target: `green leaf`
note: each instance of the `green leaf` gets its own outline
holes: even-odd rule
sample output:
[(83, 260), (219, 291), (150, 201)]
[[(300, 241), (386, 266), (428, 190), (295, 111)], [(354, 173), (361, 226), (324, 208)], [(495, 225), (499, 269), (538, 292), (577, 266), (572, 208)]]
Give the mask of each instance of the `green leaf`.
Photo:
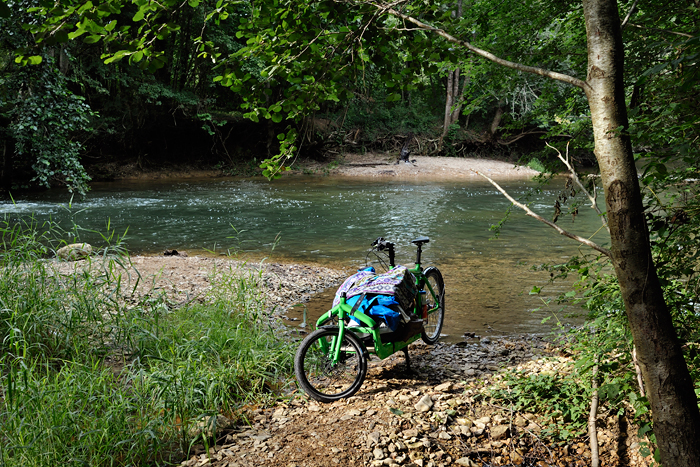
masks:
[(71, 41), (72, 40), (78, 37), (87, 32), (79, 23), (78, 28), (78, 29), (69, 33), (68, 32), (68, 37)]
[(109, 64), (120, 60), (126, 55), (130, 53), (129, 51), (125, 50), (120, 50), (110, 57), (105, 60), (104, 62), (105, 64)]
[(34, 55), (36, 56), (30, 56), (28, 59), (28, 63), (31, 65), (37, 65), (41, 63), (42, 61), (42, 57), (38, 55)]
[(389, 409), (392, 414), (399, 416), (403, 415), (404, 412), (398, 409), (392, 407), (392, 408)]
[(145, 16), (145, 11), (147, 11), (143, 8), (140, 8), (133, 17), (132, 19), (134, 22), (138, 22), (143, 20)]
[(117, 20), (113, 20), (105, 26), (105, 30), (109, 32), (110, 32), (114, 29), (117, 24)]
[(87, 11), (93, 8), (93, 3), (90, 1), (88, 1), (78, 9), (77, 12), (78, 15), (81, 15)]
[(100, 35), (91, 35), (84, 38), (83, 42), (88, 44), (92, 44), (100, 41), (101, 37)]
[(143, 52), (142, 51), (138, 51), (136, 52), (130, 56), (129, 61), (131, 63), (137, 63), (142, 60), (143, 56)]

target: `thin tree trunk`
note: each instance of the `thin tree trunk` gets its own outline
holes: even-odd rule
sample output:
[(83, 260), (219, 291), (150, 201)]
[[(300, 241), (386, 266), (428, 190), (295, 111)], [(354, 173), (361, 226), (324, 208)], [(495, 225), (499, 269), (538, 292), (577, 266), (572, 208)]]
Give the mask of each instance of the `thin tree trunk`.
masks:
[[(459, 108), (455, 108), (461, 98), (460, 89), (460, 71), (458, 67), (457, 69), (448, 72), (446, 96), (446, 102), (443, 129), (441, 139), (445, 137), (447, 134), (451, 125), (457, 122), (461, 108), (459, 104)], [(459, 19), (462, 15), (462, 0), (457, 0), (456, 9), (452, 11), (452, 17)]]
[(653, 263), (640, 190), (629, 135), (623, 83), (623, 48), (616, 0), (583, 0), (588, 42), (588, 71), (586, 91), (589, 103), (594, 132), (595, 152), (601, 171), (610, 229), (613, 264), (619, 284), (651, 406), (654, 429), (661, 455), (661, 463), (667, 467), (697, 467), (700, 460), (700, 417), (691, 379), (681, 350)]
[(495, 113), (489, 128), (489, 132), (486, 139), (487, 141), (491, 141), (495, 140), (495, 135), (497, 131), (503, 116), (505, 112), (504, 107), (502, 102), (499, 102)]
[(0, 148), (0, 152), (2, 153), (2, 163), (0, 166), (0, 192), (9, 192), (11, 187), (11, 174), (13, 163), (13, 153), (12, 144), (8, 144), (9, 135), (2, 135), (2, 148)]
[(463, 103), (463, 95), (465, 91), (466, 87), (466, 80), (461, 86), (461, 90), (460, 87), (461, 71), (458, 67), (455, 72), (453, 83), (453, 92), (451, 113), (450, 120), (450, 124), (458, 123), (461, 110)]
[(454, 71), (449, 71), (447, 76), (446, 95), (446, 99), (443, 128), (442, 137), (446, 136), (452, 123), (451, 119), (452, 117), (452, 107), (454, 99)]
[(593, 369), (592, 380), (592, 392), (590, 414), (589, 412), (588, 429), (590, 442), (591, 456), (591, 467), (599, 467), (599, 447), (597, 435), (597, 427), (596, 425), (599, 401), (598, 386), (598, 367), (597, 363)]

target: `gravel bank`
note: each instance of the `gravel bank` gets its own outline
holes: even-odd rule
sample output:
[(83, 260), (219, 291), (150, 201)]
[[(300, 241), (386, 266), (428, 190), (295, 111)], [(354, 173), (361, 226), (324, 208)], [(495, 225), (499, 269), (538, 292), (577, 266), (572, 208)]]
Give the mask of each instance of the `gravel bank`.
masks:
[[(502, 466), (590, 466), (590, 450), (586, 438), (574, 439), (563, 445), (555, 445), (540, 435), (550, 422), (534, 413), (518, 412), (493, 404), (488, 397), (488, 387), (503, 385), (500, 369), (512, 366), (528, 373), (567, 371), (571, 358), (560, 355), (556, 348), (536, 337), (460, 345), (440, 344), (430, 347), (417, 342), (410, 347), (411, 369), (407, 369), (403, 356), (397, 354), (383, 361), (373, 361), (363, 387), (354, 397), (330, 404), (320, 404), (298, 393), (272, 407), (252, 410), (249, 414), (250, 425), (228, 426), (207, 453), (201, 444), (181, 466), (248, 467), (256, 466), (285, 467), (385, 466), (393, 467)], [(638, 453), (639, 442), (634, 434), (636, 428), (617, 415), (601, 414), (598, 419), (598, 432), (601, 443), (601, 466), (641, 466), (649, 464)], [(221, 417), (219, 423), (226, 427), (226, 419)]]

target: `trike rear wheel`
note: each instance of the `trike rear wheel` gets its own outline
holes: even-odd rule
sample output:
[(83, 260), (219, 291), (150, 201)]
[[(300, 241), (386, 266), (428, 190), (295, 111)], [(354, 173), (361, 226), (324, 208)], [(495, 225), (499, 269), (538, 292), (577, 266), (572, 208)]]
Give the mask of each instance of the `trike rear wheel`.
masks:
[(307, 336), (301, 343), (296, 354), (294, 364), (296, 377), (303, 390), (312, 398), (321, 402), (332, 402), (352, 395), (358, 391), (366, 377), (368, 356), (367, 351), (357, 337), (350, 331), (345, 332), (340, 348), (340, 353), (337, 363), (333, 363), (330, 353), (330, 349), (339, 337), (340, 329), (335, 326), (327, 326), (318, 329)]
[(424, 330), (421, 337), (426, 344), (433, 345), (439, 340), (444, 321), (445, 311), (445, 291), (443, 278), (439, 270), (434, 267), (429, 267), (424, 271), (425, 281), (430, 284), (430, 288), (435, 293), (435, 298), (427, 287), (424, 296), (428, 311), (438, 307), (434, 311), (429, 313), (424, 321)]

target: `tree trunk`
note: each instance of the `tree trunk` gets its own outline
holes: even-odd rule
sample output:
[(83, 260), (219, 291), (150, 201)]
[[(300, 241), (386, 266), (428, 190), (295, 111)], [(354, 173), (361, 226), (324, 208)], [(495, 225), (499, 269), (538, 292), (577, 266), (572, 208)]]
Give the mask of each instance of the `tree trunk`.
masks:
[(623, 49), (620, 24), (616, 0), (583, 0), (588, 42), (588, 67), (586, 92), (590, 108), (595, 140), (595, 154), (600, 166), (605, 195), (611, 238), (613, 265), (615, 269), (651, 405), (654, 430), (660, 450), (662, 464), (666, 467), (698, 466), (700, 459), (700, 415), (693, 387), (653, 263), (639, 184), (629, 136), (623, 81)]
[(465, 77), (463, 85), (460, 90), (460, 75), (461, 71), (459, 68), (455, 70), (455, 77), (453, 93), (453, 106), (451, 118), (451, 123), (457, 123), (459, 119), (460, 114), (463, 103), (463, 97), (466, 87), (467, 81)]
[(450, 125), (452, 124), (452, 108), (454, 101), (454, 85), (455, 71), (449, 71), (447, 76), (446, 95), (446, 103), (445, 108), (443, 129), (442, 136), (443, 138), (448, 133)]
[[(14, 144), (10, 138), (9, 132), (1, 128), (0, 129), (0, 180), (0, 193), (6, 193), (10, 191), (12, 179)], [(5, 129), (9, 126), (9, 120), (5, 119), (0, 120), (4, 126)]]
[(491, 124), (489, 130), (489, 140), (495, 140), (495, 135), (497, 131), (503, 116), (505, 112), (504, 109), (504, 102), (499, 102)]
[[(441, 139), (445, 137), (449, 130), (450, 126), (458, 121), (459, 115), (461, 110), (460, 75), (460, 69), (459, 68), (448, 72), (446, 91), (446, 102), (443, 129)], [(456, 6), (456, 10), (453, 10), (451, 14), (453, 18), (461, 19), (462, 13), (462, 0), (458, 0)]]

